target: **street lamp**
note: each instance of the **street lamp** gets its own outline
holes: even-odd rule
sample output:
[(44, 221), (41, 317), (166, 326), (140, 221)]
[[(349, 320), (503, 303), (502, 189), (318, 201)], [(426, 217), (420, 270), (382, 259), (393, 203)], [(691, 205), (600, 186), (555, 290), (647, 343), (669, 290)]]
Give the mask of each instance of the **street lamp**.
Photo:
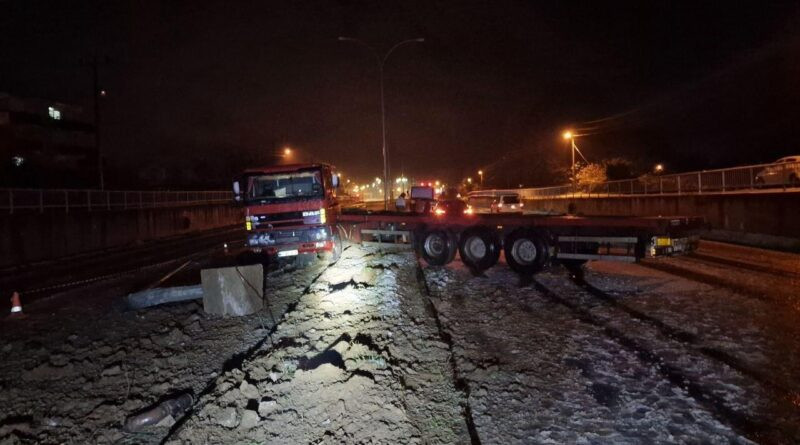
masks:
[(482, 170), (478, 170), (478, 172), (477, 172), (480, 177), (480, 183), (482, 189), (483, 187), (484, 182), (483, 179), (483, 172)]
[(664, 170), (664, 165), (659, 163), (654, 166), (654, 172), (657, 174), (661, 174)]
[(576, 135), (571, 131), (567, 130), (562, 133), (562, 136), (565, 140), (569, 140), (571, 145), (572, 161), (571, 167), (573, 182), (574, 187), (576, 179), (575, 176), (576, 175), (575, 168), (575, 159), (576, 151), (588, 165), (588, 161), (578, 148), (575, 142)]
[(570, 141), (571, 147), (571, 153), (572, 157), (571, 164), (571, 169), (573, 184), (575, 180), (575, 155), (576, 147), (573, 133), (570, 131), (565, 131), (562, 136), (566, 140)]
[(387, 60), (394, 50), (405, 44), (412, 43), (420, 43), (424, 42), (424, 38), (409, 39), (399, 42), (392, 47), (381, 57), (376, 50), (364, 42), (358, 39), (349, 37), (343, 37), (339, 36), (338, 40), (356, 43), (365, 47), (375, 56), (379, 68), (380, 86), (381, 112), (382, 145), (383, 163), (384, 205), (384, 210), (388, 210), (388, 199), (390, 191), (390, 187), (388, 179), (388, 165), (386, 139), (386, 128), (384, 84), (384, 67)]
[(283, 149), (284, 156), (290, 156), (292, 154), (292, 150), (288, 147), (287, 147)]

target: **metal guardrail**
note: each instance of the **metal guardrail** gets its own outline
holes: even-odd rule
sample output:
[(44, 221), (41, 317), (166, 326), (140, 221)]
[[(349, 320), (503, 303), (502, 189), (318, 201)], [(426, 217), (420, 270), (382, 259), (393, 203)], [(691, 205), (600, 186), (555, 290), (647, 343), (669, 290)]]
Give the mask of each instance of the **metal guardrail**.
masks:
[(473, 191), (469, 196), (497, 196), (516, 192), (524, 199), (566, 198), (573, 197), (610, 197), (699, 194), (742, 193), (753, 191), (800, 191), (800, 162), (755, 165), (722, 169), (698, 171), (671, 175), (648, 175), (633, 179), (612, 181), (593, 184), (564, 185), (552, 187)]
[(0, 189), (0, 211), (12, 214), (22, 211), (37, 211), (41, 213), (50, 209), (63, 209), (67, 214), (72, 210), (101, 211), (172, 207), (215, 204), (222, 204), (232, 202), (232, 192), (226, 191), (115, 191), (60, 189)]

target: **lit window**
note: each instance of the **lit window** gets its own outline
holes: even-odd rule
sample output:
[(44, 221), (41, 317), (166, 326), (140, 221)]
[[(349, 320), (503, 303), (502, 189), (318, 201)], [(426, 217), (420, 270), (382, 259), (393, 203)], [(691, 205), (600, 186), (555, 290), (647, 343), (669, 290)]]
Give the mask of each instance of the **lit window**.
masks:
[(49, 117), (55, 120), (61, 120), (61, 111), (53, 107), (48, 107), (48, 111)]

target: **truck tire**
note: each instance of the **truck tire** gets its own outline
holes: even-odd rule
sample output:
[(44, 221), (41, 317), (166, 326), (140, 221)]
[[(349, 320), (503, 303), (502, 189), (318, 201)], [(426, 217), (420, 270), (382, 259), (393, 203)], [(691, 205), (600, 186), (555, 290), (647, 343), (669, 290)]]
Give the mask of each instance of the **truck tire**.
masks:
[(461, 234), (458, 247), (460, 257), (462, 262), (470, 268), (475, 273), (479, 273), (494, 266), (497, 262), (500, 256), (501, 244), (499, 239), (495, 232), (485, 227), (474, 227), (466, 230)]
[(337, 230), (332, 236), (333, 248), (330, 254), (328, 264), (332, 264), (338, 261), (341, 256), (343, 249), (343, 245), (342, 238)]
[(451, 234), (444, 230), (436, 229), (423, 231), (421, 236), (417, 237), (417, 251), (425, 260), (430, 265), (439, 266), (447, 264), (454, 259), (457, 248), (455, 240)]
[(548, 246), (543, 236), (535, 231), (530, 229), (517, 229), (507, 236), (504, 240), (504, 253), (506, 261), (512, 270), (522, 275), (531, 275), (542, 269), (548, 258)]

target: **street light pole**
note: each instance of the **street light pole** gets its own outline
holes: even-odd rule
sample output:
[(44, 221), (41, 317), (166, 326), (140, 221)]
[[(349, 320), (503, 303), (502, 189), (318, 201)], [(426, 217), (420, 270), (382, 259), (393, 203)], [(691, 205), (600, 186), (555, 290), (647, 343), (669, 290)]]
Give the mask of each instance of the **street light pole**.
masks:
[(380, 88), (381, 116), (382, 148), (383, 163), (384, 203), (384, 209), (388, 211), (388, 201), (390, 186), (388, 170), (388, 162), (386, 136), (386, 118), (385, 103), (384, 80), (384, 67), (387, 60), (394, 50), (403, 45), (409, 43), (420, 43), (424, 42), (424, 38), (409, 39), (399, 42), (389, 49), (383, 57), (378, 54), (376, 50), (364, 42), (358, 39), (349, 37), (339, 37), (338, 41), (348, 41), (356, 43), (369, 49), (376, 59), (379, 68)]
[(588, 165), (588, 161), (578, 148), (575, 142), (576, 135), (569, 131), (565, 131), (562, 135), (564, 139), (569, 140), (571, 145), (571, 151), (572, 161), (571, 168), (572, 176), (573, 188), (575, 188), (576, 182), (576, 176), (575, 168), (576, 164), (575, 161), (576, 151), (583, 159)]

